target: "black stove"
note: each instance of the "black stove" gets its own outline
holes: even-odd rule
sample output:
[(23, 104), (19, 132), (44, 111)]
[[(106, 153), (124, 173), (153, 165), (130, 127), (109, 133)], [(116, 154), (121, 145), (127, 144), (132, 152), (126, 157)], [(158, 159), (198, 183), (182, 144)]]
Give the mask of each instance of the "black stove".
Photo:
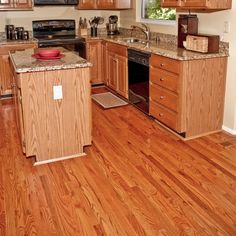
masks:
[(76, 35), (76, 25), (75, 20), (69, 20), (71, 19), (67, 20), (44, 20), (34, 21), (32, 22), (33, 30), (33, 34), (34, 38), (37, 38), (39, 43), (38, 44), (39, 47), (52, 47), (61, 46), (69, 50), (75, 51), (79, 53), (79, 55), (85, 58), (86, 55), (85, 50), (85, 39)]

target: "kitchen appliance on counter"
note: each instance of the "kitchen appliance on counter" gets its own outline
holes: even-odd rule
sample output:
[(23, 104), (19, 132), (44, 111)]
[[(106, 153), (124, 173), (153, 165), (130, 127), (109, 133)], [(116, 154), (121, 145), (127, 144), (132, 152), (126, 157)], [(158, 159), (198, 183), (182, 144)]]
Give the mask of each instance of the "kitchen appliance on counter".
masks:
[(187, 35), (192, 34), (197, 34), (198, 32), (198, 20), (197, 15), (193, 15), (189, 14), (187, 15), (179, 15), (178, 22), (178, 47), (184, 48), (183, 42), (187, 41), (186, 40)]
[(151, 53), (149, 52), (145, 52), (132, 49), (128, 49), (128, 84), (129, 102), (138, 108), (142, 111), (147, 114), (149, 114), (149, 59), (151, 55)]
[(118, 16), (114, 15), (111, 15), (109, 18), (109, 23), (106, 24), (107, 32), (108, 35), (115, 35), (119, 34), (118, 27)]
[(32, 22), (33, 28), (33, 37), (37, 38), (39, 42), (38, 45), (40, 48), (45, 47), (56, 47), (60, 46), (72, 51), (78, 52), (80, 56), (84, 58), (86, 57), (86, 50), (85, 39), (79, 36), (76, 36), (76, 25), (75, 20), (71, 20), (69, 19), (67, 20), (44, 20), (34, 21)]
[(35, 6), (40, 5), (38, 6), (47, 5), (78, 5), (78, 0), (34, 0), (34, 4)]
[(5, 25), (5, 31), (7, 40), (28, 40), (29, 38), (29, 32), (25, 30), (24, 31), (24, 27), (16, 27), (13, 25)]

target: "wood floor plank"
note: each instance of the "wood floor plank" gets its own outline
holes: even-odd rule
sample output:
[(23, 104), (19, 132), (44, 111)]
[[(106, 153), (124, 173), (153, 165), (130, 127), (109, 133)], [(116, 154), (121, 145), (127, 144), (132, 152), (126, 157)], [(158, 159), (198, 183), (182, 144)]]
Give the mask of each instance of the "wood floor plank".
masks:
[(219, 235), (232, 236), (236, 235), (236, 151), (235, 138), (222, 132), (186, 142), (181, 141), (132, 106), (128, 106), (105, 110), (93, 103), (93, 145), (86, 148), (87, 156), (60, 162), (34, 167), (31, 160), (25, 158), (21, 151), (15, 123), (13, 104), (9, 101), (0, 101), (0, 116), (1, 120), (0, 129), (0, 235), (8, 236), (28, 235), (51, 236), (55, 235), (96, 236), (115, 236), (200, 235)]

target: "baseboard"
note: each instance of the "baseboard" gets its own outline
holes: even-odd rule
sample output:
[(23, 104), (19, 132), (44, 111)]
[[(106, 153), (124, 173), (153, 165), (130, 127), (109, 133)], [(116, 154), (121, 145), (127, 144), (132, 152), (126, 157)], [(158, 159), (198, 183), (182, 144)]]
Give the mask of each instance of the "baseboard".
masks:
[(236, 130), (235, 129), (231, 129), (225, 126), (222, 126), (222, 129), (227, 132), (231, 134), (232, 135), (236, 135)]

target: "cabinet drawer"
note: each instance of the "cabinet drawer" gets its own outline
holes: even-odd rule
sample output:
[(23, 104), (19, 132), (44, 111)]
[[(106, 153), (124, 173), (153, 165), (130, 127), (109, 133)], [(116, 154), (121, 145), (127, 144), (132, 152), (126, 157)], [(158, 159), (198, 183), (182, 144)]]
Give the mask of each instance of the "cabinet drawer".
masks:
[(177, 112), (178, 110), (178, 95), (175, 94), (157, 85), (151, 84), (150, 85), (150, 96), (151, 100), (161, 104), (170, 109)]
[(151, 66), (150, 73), (150, 78), (152, 83), (159, 85), (168, 89), (172, 91), (177, 92), (179, 91), (178, 85), (179, 81), (179, 79), (178, 75), (174, 74), (158, 68), (152, 67)]
[(180, 62), (177, 60), (172, 59), (165, 57), (152, 54), (151, 59), (151, 66), (158, 67), (164, 70), (166, 70), (172, 72), (176, 74), (179, 74), (180, 70)]
[(164, 124), (168, 126), (168, 127), (178, 131), (177, 128), (177, 124), (178, 114), (158, 104), (153, 101), (150, 101), (150, 114), (158, 120)]
[(119, 55), (122, 56), (127, 57), (127, 47), (117, 44), (111, 43), (107, 43), (107, 50), (110, 51), (114, 52), (114, 53)]

